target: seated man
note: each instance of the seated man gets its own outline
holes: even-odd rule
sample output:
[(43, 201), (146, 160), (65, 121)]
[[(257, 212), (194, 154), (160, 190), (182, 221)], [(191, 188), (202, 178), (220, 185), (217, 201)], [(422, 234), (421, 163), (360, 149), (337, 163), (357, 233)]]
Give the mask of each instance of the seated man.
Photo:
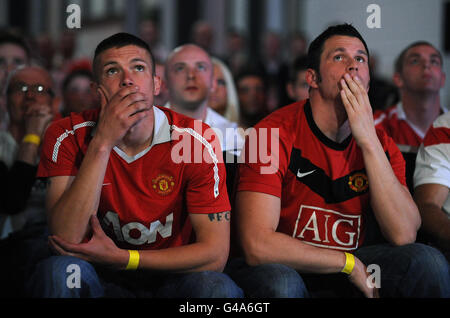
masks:
[(415, 187), (414, 198), (421, 214), (424, 232), (429, 238), (431, 243), (439, 248), (450, 261), (450, 151), (450, 113), (447, 113), (437, 118), (425, 137), (423, 143), (419, 149), (416, 161), (416, 168), (414, 174), (414, 183)]
[(34, 219), (45, 220), (45, 186), (35, 179), (39, 157), (39, 151), (45, 130), (55, 115), (53, 110), (55, 101), (53, 90), (53, 85), (50, 75), (45, 69), (33, 66), (20, 68), (13, 72), (7, 86), (7, 107), (10, 120), (7, 131), (0, 132), (0, 164), (3, 168), (4, 174), (1, 179), (0, 192), (0, 238), (5, 238), (8, 234), (22, 229), (26, 222)]
[[(220, 146), (201, 137), (208, 126), (204, 124), (200, 130), (195, 132), (193, 120), (167, 109), (153, 106), (153, 97), (159, 91), (159, 78), (155, 75), (154, 60), (148, 44), (130, 34), (118, 33), (102, 41), (97, 47), (93, 61), (95, 79), (94, 86), (98, 91), (101, 101), (101, 108), (73, 114), (52, 124), (47, 131), (38, 176), (48, 178), (47, 212), (50, 230), (53, 234), (49, 239), (53, 249), (61, 256), (53, 256), (39, 263), (30, 281), (29, 288), (32, 296), (57, 297), (100, 297), (113, 295), (147, 297), (239, 297), (242, 291), (222, 271), (228, 257), (229, 245), (229, 203), (225, 183), (225, 170), (216, 153), (220, 156)], [(68, 267), (74, 264), (81, 268), (79, 288), (66, 284)], [(205, 159), (200, 163), (190, 163), (194, 155), (189, 148), (200, 150)]]
[(31, 52), (25, 40), (21, 37), (12, 33), (6, 32), (0, 32), (0, 131), (7, 130), (8, 120), (8, 113), (6, 110), (6, 100), (4, 88), (6, 87), (6, 82), (11, 72), (18, 67), (21, 66), (29, 65), (31, 58)]
[(193, 44), (186, 44), (174, 49), (167, 58), (165, 70), (165, 76), (167, 83), (169, 100), (166, 106), (174, 111), (205, 123), (213, 129), (220, 140), (221, 147), (226, 165), (227, 185), (227, 190), (231, 196), (233, 192), (237, 158), (239, 155), (244, 143), (244, 139), (239, 132), (237, 123), (230, 121), (208, 106), (209, 97), (216, 86), (214, 79), (214, 69), (212, 61), (208, 53), (202, 48)]
[(395, 63), (394, 84), (398, 87), (400, 95), (400, 102), (386, 110), (375, 112), (374, 116), (376, 127), (383, 128), (398, 146), (406, 162), (406, 180), (409, 190), (413, 194), (413, 176), (417, 151), (427, 131), (435, 119), (446, 110), (440, 99), (440, 91), (445, 85), (445, 74), (443, 70), (443, 60), (440, 52), (428, 42), (420, 41), (411, 44), (401, 52)]
[[(240, 167), (236, 201), (237, 226), (246, 264), (239, 259), (231, 261), (227, 271), (248, 297), (302, 297), (324, 295), (351, 296), (355, 295), (376, 296), (425, 297), (450, 297), (450, 280), (447, 261), (438, 250), (421, 244), (413, 244), (421, 222), (419, 213), (405, 184), (403, 158), (393, 141), (381, 130), (375, 129), (367, 92), (370, 78), (368, 65), (369, 53), (367, 46), (358, 31), (349, 24), (329, 27), (310, 44), (308, 55), (310, 62), (306, 77), (310, 88), (310, 99), (281, 108), (262, 120), (255, 128), (257, 137), (272, 136), (266, 143), (248, 137), (245, 148), (245, 161)], [(270, 160), (252, 159), (248, 150), (259, 146), (258, 153), (271, 154)], [(369, 276), (367, 270), (373, 271), (375, 276)]]
[(22, 287), (32, 263), (48, 255), (47, 233), (45, 209), (45, 186), (44, 182), (36, 178), (41, 143), (45, 130), (52, 120), (55, 114), (53, 110), (56, 99), (53, 93), (53, 83), (47, 70), (39, 67), (26, 67), (22, 66), (11, 72), (6, 91), (7, 107), (10, 118), (7, 131), (0, 131), (0, 249), (4, 258), (0, 265), (0, 284), (11, 287), (0, 292), (0, 296), (15, 297), (23, 294)]

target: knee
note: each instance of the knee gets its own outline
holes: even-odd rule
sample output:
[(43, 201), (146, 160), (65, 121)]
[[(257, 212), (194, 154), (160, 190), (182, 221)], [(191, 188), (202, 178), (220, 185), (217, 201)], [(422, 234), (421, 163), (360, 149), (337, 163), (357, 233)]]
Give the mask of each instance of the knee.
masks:
[(66, 279), (67, 275), (76, 271), (77, 270), (89, 272), (95, 272), (91, 264), (81, 259), (75, 257), (69, 256), (52, 256), (45, 259), (38, 263), (35, 268), (34, 275), (32, 276), (39, 277), (43, 279), (48, 279), (50, 275), (54, 279), (59, 279), (63, 278)]
[(243, 292), (229, 276), (223, 273), (216, 272), (212, 271), (205, 271), (196, 273), (190, 277), (190, 280), (199, 287), (191, 291), (198, 293), (192, 297), (207, 298), (243, 298)]
[(266, 264), (258, 266), (261, 273), (262, 284), (263, 284), (262, 288), (267, 297), (280, 298), (301, 298), (308, 297), (308, 293), (303, 280), (296, 270), (281, 264)]
[(414, 243), (403, 247), (401, 255), (408, 258), (408, 270), (407, 275), (408, 279), (416, 282), (415, 289), (420, 289), (425, 297), (450, 297), (450, 284), (449, 265), (446, 259), (442, 253), (436, 249), (430, 246), (418, 243)]
[(443, 254), (436, 249), (430, 246), (419, 243), (415, 243), (404, 246), (402, 254), (407, 258), (410, 265), (410, 270), (416, 274), (425, 275), (431, 279), (434, 277), (440, 277), (444, 274), (448, 276), (449, 269), (447, 261)]
[(37, 264), (29, 280), (28, 287), (31, 298), (32, 297), (97, 297), (101, 296), (102, 290), (95, 269), (90, 263), (78, 258), (70, 256), (52, 256), (43, 260)]

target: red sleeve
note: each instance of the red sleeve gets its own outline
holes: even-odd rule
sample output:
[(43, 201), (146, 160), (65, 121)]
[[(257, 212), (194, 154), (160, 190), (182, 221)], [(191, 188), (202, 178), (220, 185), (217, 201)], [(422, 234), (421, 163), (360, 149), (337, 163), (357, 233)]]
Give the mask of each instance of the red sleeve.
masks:
[(73, 131), (64, 128), (65, 119), (52, 123), (47, 130), (44, 137), (44, 141), (42, 145), (40, 161), (37, 174), (37, 177), (68, 176), (72, 176), (77, 175), (79, 164), (81, 164), (82, 156), (81, 152), (75, 138)]
[(246, 138), (244, 150), (241, 155), (241, 162), (239, 169), (239, 181), (237, 191), (252, 191), (265, 193), (280, 197), (282, 193), (282, 181), (287, 170), (289, 154), (288, 151), (291, 147), (285, 143), (286, 138), (280, 138), (280, 128), (268, 127), (257, 127)]
[(377, 133), (380, 141), (381, 141), (383, 148), (388, 157), (390, 163), (394, 173), (399, 181), (402, 185), (406, 186), (405, 167), (405, 161), (399, 149), (391, 137), (388, 136), (384, 131), (377, 129)]
[(201, 160), (197, 160), (193, 154), (191, 163), (186, 165), (185, 176), (187, 178), (186, 191), (186, 199), (187, 209), (189, 213), (217, 213), (231, 210), (226, 184), (226, 174), (225, 165), (223, 161), (221, 148), (217, 137), (213, 131), (209, 126), (204, 125), (203, 128), (208, 130), (209, 136), (203, 135), (192, 138), (192, 149), (202, 149), (202, 156)]

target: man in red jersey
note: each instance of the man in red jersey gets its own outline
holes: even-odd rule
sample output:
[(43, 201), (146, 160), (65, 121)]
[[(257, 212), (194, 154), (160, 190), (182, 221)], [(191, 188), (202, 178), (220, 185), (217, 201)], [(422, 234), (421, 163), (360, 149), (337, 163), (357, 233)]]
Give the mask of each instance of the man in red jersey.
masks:
[[(267, 117), (256, 126), (257, 136), (262, 129), (279, 129), (279, 147), (258, 152), (270, 153), (279, 160), (271, 160), (269, 164), (260, 161), (254, 162), (248, 158), (249, 137), (245, 149), (245, 162), (241, 165), (236, 201), (237, 228), (246, 264), (239, 259), (230, 261), (229, 273), (246, 295), (261, 297), (302, 297), (324, 295), (350, 296), (361, 293), (368, 297), (380, 296), (415, 297), (449, 296), (450, 291), (447, 262), (440, 252), (427, 246), (413, 243), (421, 222), (419, 213), (405, 184), (403, 158), (391, 138), (382, 131), (375, 129), (367, 92), (369, 85), (369, 51), (359, 32), (350, 25), (344, 24), (328, 28), (312, 42), (308, 52), (309, 64), (307, 79), (310, 88), (310, 99), (284, 107)], [(262, 173), (262, 169), (277, 163), (272, 174)], [(375, 244), (377, 231), (384, 242)]]
[(402, 153), (406, 162), (406, 178), (408, 187), (411, 193), (413, 192), (413, 176), (417, 151), (427, 131), (437, 117), (447, 110), (440, 102), (440, 90), (445, 86), (445, 74), (443, 70), (443, 62), (441, 54), (433, 45), (424, 41), (419, 41), (411, 44), (402, 51), (395, 62), (395, 72), (393, 78), (394, 84), (398, 87), (400, 95), (400, 102), (386, 110), (374, 112), (375, 126), (384, 129), (397, 145)]
[[(208, 126), (195, 127), (193, 120), (169, 110), (153, 106), (153, 96), (158, 93), (160, 83), (154, 69), (154, 60), (147, 44), (131, 34), (118, 33), (102, 41), (96, 49), (93, 63), (95, 78), (93, 85), (101, 97), (101, 108), (72, 115), (53, 124), (47, 131), (38, 176), (48, 178), (47, 206), (49, 227), (52, 234), (49, 239), (51, 245), (58, 254), (39, 263), (31, 278), (30, 289), (32, 296), (57, 297), (99, 297), (111, 295), (111, 284), (115, 292), (112, 296), (175, 297), (239, 297), (241, 291), (222, 271), (228, 256), (229, 244), (229, 205), (225, 183), (225, 170), (213, 147), (203, 136)], [(80, 283), (67, 284), (67, 274), (75, 264), (80, 270)], [(200, 149), (207, 159), (193, 163), (189, 150)], [(180, 161), (181, 147), (184, 155)]]

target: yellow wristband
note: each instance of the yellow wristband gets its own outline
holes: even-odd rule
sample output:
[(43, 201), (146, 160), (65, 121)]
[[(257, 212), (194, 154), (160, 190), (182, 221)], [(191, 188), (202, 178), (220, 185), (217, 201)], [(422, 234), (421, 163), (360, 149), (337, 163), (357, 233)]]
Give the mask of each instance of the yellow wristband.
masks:
[(126, 270), (135, 270), (138, 268), (140, 257), (139, 252), (136, 250), (129, 250), (129, 259), (128, 263), (126, 267)]
[(355, 260), (354, 255), (349, 253), (345, 252), (346, 260), (344, 268), (340, 271), (349, 275), (351, 274), (354, 268), (355, 264)]
[(25, 135), (22, 141), (22, 142), (31, 143), (36, 145), (39, 146), (41, 142), (41, 138), (38, 135), (34, 134), (28, 134), (26, 135)]

